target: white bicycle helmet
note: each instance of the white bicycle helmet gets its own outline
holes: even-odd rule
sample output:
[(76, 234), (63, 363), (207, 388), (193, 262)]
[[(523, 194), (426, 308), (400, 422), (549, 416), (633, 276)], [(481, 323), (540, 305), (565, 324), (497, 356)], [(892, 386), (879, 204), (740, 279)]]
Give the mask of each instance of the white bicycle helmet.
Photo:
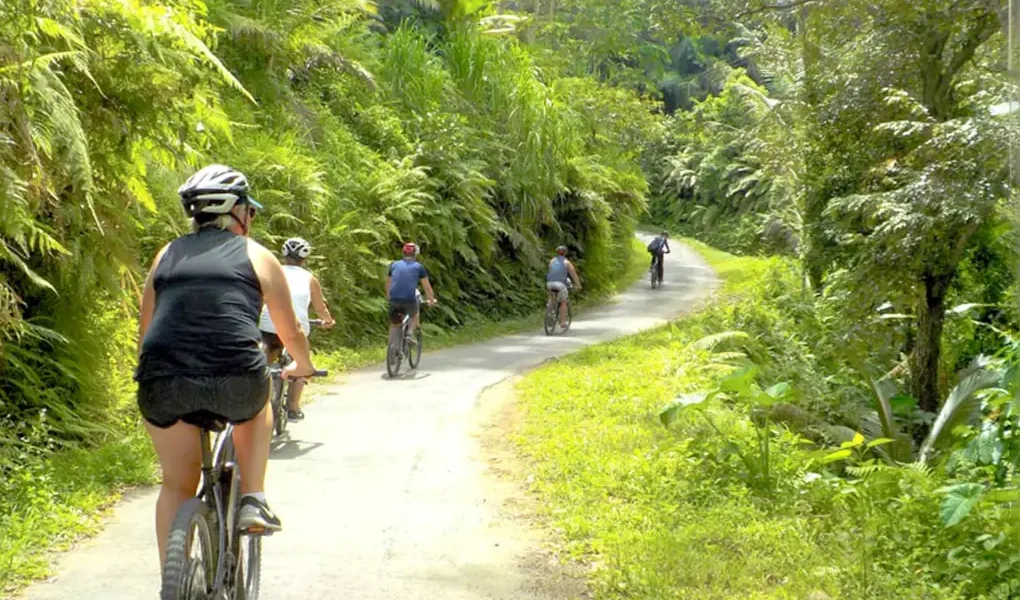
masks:
[(287, 240), (283, 245), (282, 250), (283, 256), (304, 259), (310, 255), (311, 251), (311, 246), (307, 241), (301, 238), (295, 237)]
[(248, 196), (249, 188), (247, 179), (243, 173), (224, 165), (215, 164), (203, 168), (190, 177), (178, 190), (183, 207), (190, 216), (202, 213), (217, 215), (228, 213), (238, 202), (250, 204), (259, 210), (263, 206)]

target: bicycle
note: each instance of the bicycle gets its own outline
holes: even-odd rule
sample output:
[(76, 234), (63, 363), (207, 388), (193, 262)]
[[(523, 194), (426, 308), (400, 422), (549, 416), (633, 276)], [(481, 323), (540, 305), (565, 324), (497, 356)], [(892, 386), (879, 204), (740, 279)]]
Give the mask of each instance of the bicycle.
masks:
[(653, 256), (653, 262), (650, 271), (651, 287), (653, 290), (661, 286), (662, 281), (659, 273), (662, 259), (661, 255), (657, 254)]
[[(235, 452), (232, 435), (234, 426), (219, 417), (209, 417), (201, 425), (202, 480), (198, 493), (179, 509), (170, 530), (160, 593), (161, 600), (257, 600), (260, 586), (262, 537), (266, 532), (257, 531), (243, 532), (237, 528), (237, 519), (240, 507), (240, 472), (235, 461)], [(313, 376), (327, 376), (327, 371), (316, 371)], [(197, 549), (201, 554), (197, 559), (190, 554)], [(217, 432), (215, 439), (211, 439), (212, 432)]]
[[(547, 299), (544, 323), (544, 328), (546, 335), (552, 335), (556, 330), (557, 325), (559, 322), (559, 307), (560, 303), (556, 297), (552, 299)], [(569, 294), (566, 303), (566, 326), (560, 329), (561, 333), (567, 330), (572, 323), (572, 313), (571, 302)], [(569, 279), (567, 283), (568, 292), (573, 288), (572, 283)]]
[[(416, 369), (420, 363), (423, 344), (421, 327), (412, 335), (410, 331), (412, 316), (405, 312), (402, 314), (400, 327), (397, 333), (399, 344), (395, 344), (394, 334), (391, 330), (387, 347), (386, 367), (388, 376), (392, 379), (398, 375), (404, 359), (407, 358), (410, 369)], [(420, 293), (417, 293), (417, 299), (420, 311), (422, 305)]]
[[(283, 370), (291, 363), (292, 359), (286, 349), (282, 348), (275, 364), (270, 368), (271, 386), (270, 402), (274, 421), (274, 437), (282, 436), (285, 431), (289, 420), (287, 416), (287, 403), (285, 399), (289, 394), (289, 382), (285, 382), (282, 376)], [(321, 326), (325, 322), (321, 319), (311, 319), (308, 323), (312, 326)]]

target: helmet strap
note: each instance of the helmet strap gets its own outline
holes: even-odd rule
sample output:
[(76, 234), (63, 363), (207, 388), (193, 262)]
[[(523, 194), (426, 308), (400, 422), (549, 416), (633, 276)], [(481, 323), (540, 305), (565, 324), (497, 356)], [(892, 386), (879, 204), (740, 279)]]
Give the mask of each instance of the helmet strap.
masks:
[(248, 236), (250, 228), (250, 211), (246, 210), (245, 213), (245, 217), (243, 220), (239, 217), (232, 210), (225, 214), (228, 215), (237, 222), (241, 229), (241, 235)]

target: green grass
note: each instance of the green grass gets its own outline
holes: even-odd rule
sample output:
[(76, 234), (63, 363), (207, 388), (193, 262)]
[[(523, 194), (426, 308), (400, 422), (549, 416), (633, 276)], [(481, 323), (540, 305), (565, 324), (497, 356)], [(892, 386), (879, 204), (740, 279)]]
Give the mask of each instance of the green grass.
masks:
[(10, 478), (1, 484), (3, 504), (0, 513), (0, 592), (13, 592), (31, 580), (45, 577), (49, 572), (51, 552), (65, 548), (80, 537), (93, 534), (99, 530), (104, 512), (119, 498), (122, 491), (129, 486), (153, 484), (156, 480), (155, 458), (148, 439), (140, 427), (123, 440), (94, 449), (79, 449), (65, 450), (50, 456), (27, 461), (26, 465), (12, 472)]
[[(796, 289), (797, 269), (782, 260), (732, 256), (691, 240), (683, 241), (701, 252), (724, 281), (718, 297), (697, 312), (656, 330), (588, 348), (532, 372), (516, 385), (522, 417), (513, 438), (533, 480), (532, 486), (563, 555), (587, 565), (594, 597), (603, 600), (710, 600), (824, 598), (962, 598), (981, 576), (968, 576), (964, 560), (946, 561), (952, 547), (970, 547), (984, 530), (995, 535), (1005, 521), (974, 524), (969, 532), (944, 530), (938, 523), (940, 475), (896, 468), (857, 483), (826, 475), (819, 484), (804, 475), (817, 467), (793, 433), (779, 428), (771, 440), (775, 488), (762, 490), (732, 450), (756, 448), (755, 428), (746, 416), (725, 404), (713, 404), (709, 414), (719, 431), (694, 413), (685, 413), (669, 430), (660, 423), (657, 413), (671, 398), (707, 387), (721, 372), (710, 367), (712, 354), (691, 344), (712, 334), (741, 328), (775, 357), (769, 373), (780, 373), (798, 389), (795, 377), (824, 378), (822, 373), (804, 372), (812, 362), (775, 351), (786, 340), (807, 339), (811, 332), (799, 332), (769, 295), (776, 289)], [(769, 348), (770, 335), (781, 341)]]

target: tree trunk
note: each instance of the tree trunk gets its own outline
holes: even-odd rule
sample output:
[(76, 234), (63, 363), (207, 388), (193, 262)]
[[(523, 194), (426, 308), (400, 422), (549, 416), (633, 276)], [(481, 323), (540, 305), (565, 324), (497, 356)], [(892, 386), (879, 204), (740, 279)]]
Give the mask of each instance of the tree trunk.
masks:
[[(815, 166), (816, 158), (811, 154), (814, 150), (810, 150), (806, 162), (806, 174), (803, 193), (804, 197), (801, 218), (805, 225), (802, 232), (801, 249), (801, 259), (810, 286), (815, 293), (820, 293), (824, 284), (826, 261), (823, 250), (826, 244), (823, 214), (826, 202), (819, 190), (820, 183), (814, 173), (821, 173), (825, 171), (821, 165)], [(811, 7), (806, 5), (801, 7), (797, 26), (801, 44), (801, 56), (804, 67), (804, 79), (802, 97), (805, 104), (809, 106), (811, 115), (816, 113), (815, 107), (819, 104), (820, 94), (818, 80), (821, 58), (821, 50), (811, 31)]]
[(936, 276), (928, 275), (923, 278), (924, 292), (918, 311), (916, 344), (914, 349), (912, 369), (912, 377), (913, 391), (918, 400), (921, 409), (933, 413), (939, 410), (941, 394), (939, 387), (939, 370), (941, 354), (941, 339), (945, 317), (945, 302), (952, 276)]

